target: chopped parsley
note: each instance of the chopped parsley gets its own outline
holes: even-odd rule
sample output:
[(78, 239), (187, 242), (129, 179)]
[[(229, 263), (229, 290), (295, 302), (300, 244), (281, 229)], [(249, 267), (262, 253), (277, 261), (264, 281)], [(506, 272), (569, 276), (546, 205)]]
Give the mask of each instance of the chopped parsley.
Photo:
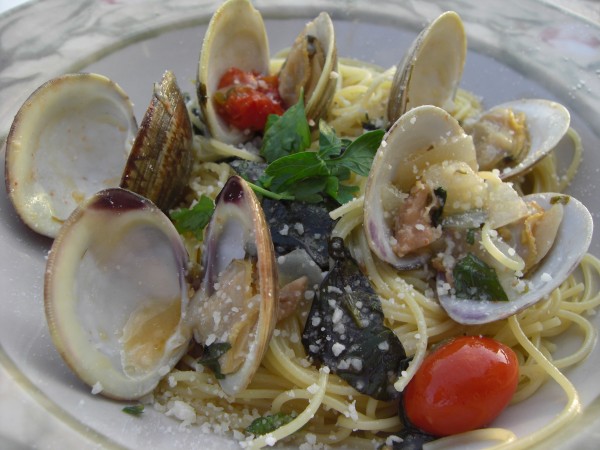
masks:
[(192, 208), (183, 208), (172, 211), (170, 215), (173, 222), (178, 232), (182, 234), (188, 232), (192, 233), (195, 237), (197, 239), (201, 241), (203, 238), (203, 233), (204, 229), (209, 222), (214, 210), (214, 203), (209, 197), (202, 195), (198, 202)]
[(135, 404), (137, 405), (132, 405), (122, 408), (122, 411), (130, 415), (137, 416), (139, 417), (144, 411), (144, 405), (142, 404)]
[(260, 417), (256, 419), (246, 428), (246, 432), (256, 435), (264, 435), (272, 432), (284, 425), (292, 421), (296, 416), (292, 414), (276, 413), (276, 414)]
[(214, 343), (210, 345), (204, 347), (204, 353), (198, 360), (199, 363), (213, 371), (215, 378), (220, 379), (224, 379), (226, 375), (222, 374), (219, 359), (222, 356), (231, 349), (231, 344), (227, 342), (221, 343)]

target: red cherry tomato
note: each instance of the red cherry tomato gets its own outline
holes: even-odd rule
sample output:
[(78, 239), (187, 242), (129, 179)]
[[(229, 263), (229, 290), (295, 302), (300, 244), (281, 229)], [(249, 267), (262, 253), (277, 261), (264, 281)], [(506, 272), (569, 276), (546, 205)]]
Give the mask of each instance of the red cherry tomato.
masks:
[(230, 68), (221, 78), (218, 85), (219, 89), (216, 93), (214, 99), (217, 112), (228, 124), (242, 130), (262, 131), (270, 114), (283, 115), (284, 109), (278, 91), (278, 78), (274, 76), (266, 76), (252, 72), (245, 72), (237, 68)]
[(428, 434), (441, 437), (477, 429), (487, 425), (493, 421), (508, 404), (517, 387), (519, 370), (517, 358), (513, 350), (507, 346), (490, 338), (474, 336), (456, 338), (437, 348), (427, 356), (404, 391), (403, 398), (404, 412), (410, 423)]

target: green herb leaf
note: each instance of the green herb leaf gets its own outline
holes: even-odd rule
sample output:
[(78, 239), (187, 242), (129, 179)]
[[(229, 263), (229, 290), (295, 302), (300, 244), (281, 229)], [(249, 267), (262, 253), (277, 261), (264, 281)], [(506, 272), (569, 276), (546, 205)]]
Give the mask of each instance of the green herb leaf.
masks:
[(203, 355), (198, 359), (199, 363), (213, 371), (215, 378), (220, 379), (226, 378), (221, 371), (220, 364), (218, 360), (222, 356), (231, 349), (231, 344), (227, 342), (222, 343), (214, 343), (208, 346), (205, 346)]
[(315, 177), (325, 177), (330, 174), (325, 163), (316, 152), (307, 151), (284, 156), (279, 158), (268, 166), (265, 172), (266, 175), (271, 177), (270, 185), (270, 189), (276, 192), (290, 191), (294, 184), (300, 181)]
[(569, 203), (570, 197), (566, 195), (559, 195), (552, 197), (550, 200), (550, 204), (554, 205), (555, 204), (560, 204), (565, 205)]
[(269, 116), (266, 125), (260, 154), (270, 163), (282, 157), (295, 153), (303, 151), (311, 145), (310, 129), (305, 113), (303, 96), (300, 96), (299, 102), (286, 110), (282, 116), (272, 115)]
[(473, 228), (469, 228), (467, 231), (466, 237), (466, 241), (469, 245), (473, 245), (475, 242), (475, 237), (476, 231), (479, 229)]
[(382, 141), (384, 134), (384, 130), (375, 130), (363, 134), (351, 143), (346, 149), (340, 157), (329, 160), (327, 165), (340, 165), (347, 168), (353, 172), (363, 176), (368, 176), (374, 156)]
[(324, 121), (320, 119), (319, 124), (319, 154), (323, 159), (327, 159), (331, 157), (335, 157), (340, 155), (342, 148), (342, 140), (337, 137), (333, 128)]
[(142, 404), (135, 404), (137, 405), (132, 405), (122, 408), (122, 411), (128, 414), (135, 416), (140, 416), (144, 411), (144, 405)]
[(210, 220), (214, 210), (214, 203), (209, 197), (202, 195), (198, 202), (198, 203), (191, 208), (187, 209), (180, 209), (172, 211), (170, 215), (176, 228), (179, 233), (191, 232), (196, 238), (201, 241), (203, 237), (203, 231)]
[(294, 415), (282, 413), (277, 413), (273, 415), (269, 415), (255, 419), (246, 429), (246, 432), (254, 434), (255, 436), (262, 435), (272, 432), (284, 425), (292, 421), (296, 416)]
[(453, 271), (455, 294), (457, 298), (466, 298), (476, 300), (508, 301), (508, 298), (500, 283), (495, 270), (473, 254), (469, 254), (458, 261)]

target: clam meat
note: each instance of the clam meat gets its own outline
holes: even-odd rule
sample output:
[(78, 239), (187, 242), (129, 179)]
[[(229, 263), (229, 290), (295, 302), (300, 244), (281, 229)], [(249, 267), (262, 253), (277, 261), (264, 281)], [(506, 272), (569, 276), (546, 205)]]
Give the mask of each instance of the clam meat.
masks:
[(503, 318), (540, 300), (567, 277), (586, 252), (591, 240), (592, 220), (588, 210), (572, 197), (551, 193), (520, 197), (510, 183), (503, 182), (496, 172), (480, 171), (476, 161), (473, 140), (447, 112), (435, 106), (419, 106), (404, 114), (390, 129), (376, 155), (366, 186), (364, 206), (364, 228), (370, 248), (379, 258), (402, 270), (425, 266), (437, 275), (437, 292), (441, 303), (454, 320), (463, 323), (483, 323)]

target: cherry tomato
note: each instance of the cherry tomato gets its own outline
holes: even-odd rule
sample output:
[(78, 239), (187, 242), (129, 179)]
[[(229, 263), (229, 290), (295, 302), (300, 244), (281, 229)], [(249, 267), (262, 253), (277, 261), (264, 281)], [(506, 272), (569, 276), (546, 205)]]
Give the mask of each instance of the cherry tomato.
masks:
[(215, 95), (215, 107), (220, 116), (230, 125), (242, 130), (248, 129), (252, 131), (262, 131), (270, 114), (283, 115), (284, 109), (278, 91), (278, 78), (274, 76), (265, 76), (252, 72), (245, 72), (237, 68), (230, 68), (221, 78), (218, 85), (219, 89)]
[(405, 389), (403, 395), (404, 414), (410, 423), (421, 430), (435, 436), (446, 436), (484, 427), (493, 421), (508, 404), (517, 387), (519, 370), (517, 358), (513, 350), (507, 346), (490, 338), (474, 336), (456, 338), (440, 346), (427, 356)]

